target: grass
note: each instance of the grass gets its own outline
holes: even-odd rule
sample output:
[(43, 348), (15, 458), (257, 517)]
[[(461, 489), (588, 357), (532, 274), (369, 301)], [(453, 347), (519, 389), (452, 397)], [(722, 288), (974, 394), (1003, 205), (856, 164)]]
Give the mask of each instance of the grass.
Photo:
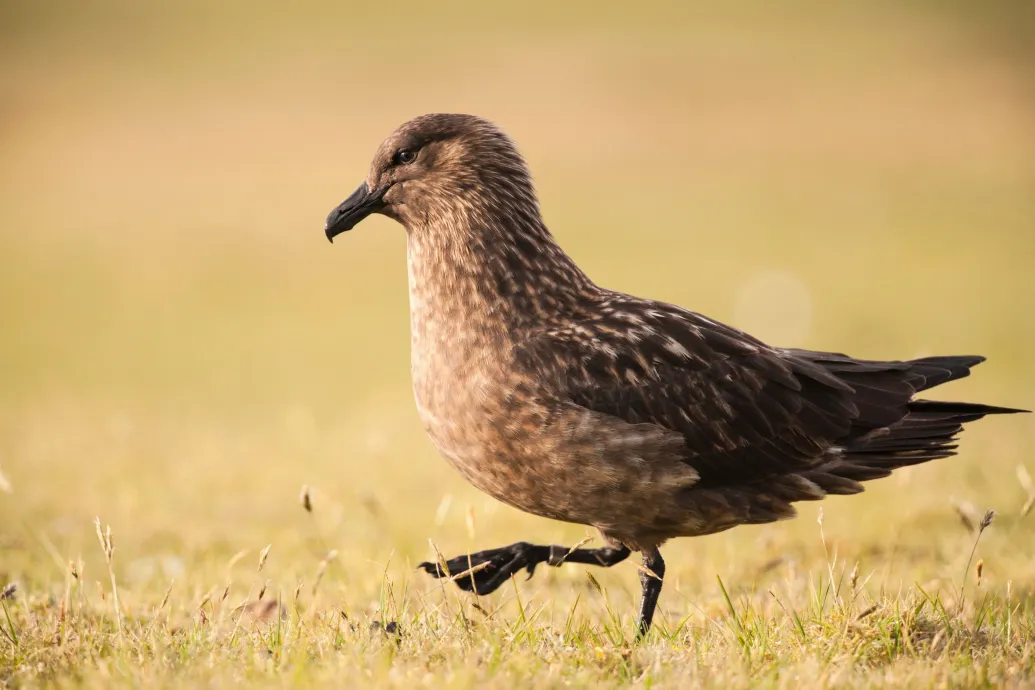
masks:
[[(98, 526), (99, 549), (111, 575), (110, 585), (89, 579), (81, 561), (67, 564), (63, 592), (46, 597), (4, 592), (4, 674), (15, 685), (91, 680), (166, 685), (242, 682), (259, 685), (347, 683), (509, 686), (534, 678), (545, 685), (590, 684), (785, 686), (808, 674), (817, 684), (994, 686), (1026, 682), (1031, 673), (1035, 617), (1030, 593), (1012, 583), (985, 580), (969, 559), (957, 577), (890, 588), (887, 578), (833, 554), (801, 564), (790, 558), (774, 558), (738, 587), (719, 578), (688, 596), (679, 577), (655, 629), (645, 642), (632, 642), (632, 591), (622, 586), (611, 592), (591, 574), (569, 574), (565, 582), (534, 585), (516, 583), (509, 592), (476, 600), (459, 596), (452, 586), (399, 577), (331, 550), (319, 561), (292, 564), (293, 577), (267, 578), (279, 556), (274, 546), (235, 553), (206, 589), (193, 569), (182, 577), (195, 587), (172, 581), (159, 599), (161, 575), (121, 602), (112, 550), (115, 534)], [(959, 559), (974, 552), (987, 528), (994, 535), (991, 510), (973, 530), (958, 529)], [(347, 583), (342, 570), (367, 570), (358, 583)], [(821, 521), (817, 539), (820, 553), (827, 549)]]
[(409, 391), (407, 306), (402, 232), (375, 218), (330, 248), (322, 238), (322, 218), (362, 177), (375, 144), (397, 123), (423, 110), (461, 110), (490, 115), (515, 136), (535, 171), (547, 221), (580, 263), (602, 284), (687, 305), (778, 343), (885, 358), (980, 352), (990, 360), (943, 395), (1019, 407), (1033, 401), (1035, 129), (1023, 22), (942, 3), (791, 4), (779, 17), (751, 1), (715, 7), (653, 2), (631, 17), (625, 5), (533, 5), (511, 16), (486, 6), (404, 4), (407, 15), (391, 30), (375, 4), (361, 10), (317, 2), (289, 12), (279, 5), (182, 3), (162, 9), (111, 1), (86, 16), (75, 6), (11, 5), (3, 10), (4, 148), (0, 179), (0, 686), (549, 687), (572, 685), (675, 687), (1024, 687), (1032, 684), (1035, 574), (1031, 418), (989, 418), (967, 428), (958, 457), (898, 472), (859, 495), (802, 506), (799, 520), (666, 544), (666, 580), (653, 633), (633, 643), (639, 572), (632, 560), (610, 569), (545, 568), (477, 599), (415, 570), (417, 562), (522, 540), (570, 545), (599, 538), (590, 531), (521, 514), (478, 494), (437, 457), (420, 428)]

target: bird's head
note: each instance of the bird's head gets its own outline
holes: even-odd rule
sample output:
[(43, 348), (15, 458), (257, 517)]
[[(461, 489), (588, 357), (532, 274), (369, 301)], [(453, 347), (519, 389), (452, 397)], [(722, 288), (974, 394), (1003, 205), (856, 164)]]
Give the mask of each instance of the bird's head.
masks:
[(492, 123), (476, 116), (457, 114), (431, 114), (418, 117), (404, 124), (384, 140), (375, 154), (366, 180), (327, 217), (325, 232), (329, 240), (353, 227), (370, 214), (380, 213), (398, 221), (411, 233), (432, 226), (438, 222), (494, 213), (507, 213), (516, 218), (529, 214), (538, 215), (538, 206), (527, 166), (510, 139)]

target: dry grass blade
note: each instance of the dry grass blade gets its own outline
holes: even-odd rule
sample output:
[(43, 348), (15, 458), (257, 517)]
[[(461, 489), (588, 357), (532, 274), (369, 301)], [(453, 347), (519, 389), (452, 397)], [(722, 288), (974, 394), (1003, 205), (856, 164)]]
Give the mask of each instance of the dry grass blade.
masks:
[(121, 641), (123, 638), (123, 625), (113, 561), (113, 554), (114, 550), (113, 541), (113, 537), (110, 525), (108, 525), (102, 530), (100, 518), (96, 517), (94, 523), (97, 536), (105, 556), (108, 567), (112, 589), (112, 595), (118, 634)]
[(317, 569), (314, 582), (311, 589), (311, 595), (315, 597), (316, 591), (331, 561), (333, 561), (337, 556), (337, 550), (330, 550), (320, 562)]
[(1025, 465), (1022, 464), (1018, 464), (1016, 470), (1016, 475), (1020, 484), (1028, 496), (1035, 495), (1035, 482), (1033, 482), (1032, 478)]
[(452, 501), (452, 494), (445, 494), (442, 498), (435, 513), (434, 523), (436, 527), (441, 527), (444, 523), (449, 511)]
[(476, 538), (475, 521), (474, 511), (472, 506), (468, 505), (465, 514), (465, 523), (469, 539), (472, 541)]
[(551, 565), (559, 566), (564, 563), (570, 554), (593, 540), (592, 536), (588, 535), (568, 549), (560, 559), (554, 559), (551, 551), (549, 562)]
[(429, 537), (428, 542), (436, 556), (436, 561), (442, 572), (448, 576), (452, 575), (449, 570), (447, 561), (434, 542)]
[(455, 581), (459, 579), (473, 574), (490, 567), (491, 563), (487, 561), (471, 567), (457, 574), (450, 574), (448, 581)]
[(164, 610), (169, 600), (174, 584), (174, 582), (170, 582), (160, 603), (153, 613), (152, 618), (148, 625), (144, 636), (146, 637), (151, 634), (159, 620), (160, 615)]
[(962, 612), (965, 599), (964, 595), (967, 576), (979, 542), (983, 533), (993, 522), (995, 515), (995, 510), (989, 509), (984, 514), (980, 522), (978, 531), (964, 571), (963, 582), (960, 590), (958, 608), (957, 614)]
[(655, 572), (646, 566), (641, 563), (634, 562), (635, 567), (642, 572), (655, 579), (661, 580), (662, 578), (658, 576)]
[(249, 549), (242, 549), (232, 556), (227, 563), (226, 568), (227, 572), (229, 573), (237, 563), (241, 561), (249, 552)]

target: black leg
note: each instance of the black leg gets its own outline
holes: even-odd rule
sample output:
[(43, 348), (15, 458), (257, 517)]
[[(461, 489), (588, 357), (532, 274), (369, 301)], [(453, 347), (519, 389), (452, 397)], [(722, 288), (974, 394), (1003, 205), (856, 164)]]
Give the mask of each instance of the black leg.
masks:
[(665, 564), (658, 548), (643, 552), (643, 566), (653, 574), (641, 571), (640, 578), (642, 589), (642, 597), (637, 627), (638, 631), (638, 637), (643, 638), (650, 629), (663, 583), (663, 579), (665, 571)]
[(630, 554), (630, 550), (624, 546), (571, 550), (563, 546), (547, 546), (535, 545), (525, 542), (519, 542), (505, 547), (482, 551), (446, 560), (447, 575), (439, 563), (424, 562), (417, 566), (437, 578), (457, 575), (472, 569), (471, 574), (455, 579), (456, 584), (462, 589), (482, 595), (490, 593), (498, 588), (513, 575), (525, 569), (531, 578), (537, 564), (544, 563), (557, 567), (567, 562), (610, 567), (625, 560)]

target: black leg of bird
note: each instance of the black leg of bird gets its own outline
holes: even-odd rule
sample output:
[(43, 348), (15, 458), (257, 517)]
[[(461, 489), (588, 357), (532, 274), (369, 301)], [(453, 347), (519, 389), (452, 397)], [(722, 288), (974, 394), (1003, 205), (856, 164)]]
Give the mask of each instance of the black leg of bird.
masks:
[(643, 565), (646, 571), (640, 571), (640, 578), (642, 590), (642, 596), (638, 623), (637, 626), (639, 638), (645, 636), (651, 627), (659, 596), (662, 588), (665, 569), (665, 564), (659, 550), (655, 549), (643, 552)]
[(417, 566), (437, 578), (455, 577), (455, 582), (461, 589), (481, 595), (491, 593), (520, 571), (525, 570), (530, 578), (538, 564), (545, 563), (557, 567), (565, 563), (576, 563), (610, 567), (625, 560), (631, 553), (627, 547), (607, 547), (592, 549), (572, 549), (556, 545), (534, 545), (527, 542), (518, 542), (505, 547), (486, 550), (449, 559), (445, 563), (445, 570), (440, 563), (424, 562)]

